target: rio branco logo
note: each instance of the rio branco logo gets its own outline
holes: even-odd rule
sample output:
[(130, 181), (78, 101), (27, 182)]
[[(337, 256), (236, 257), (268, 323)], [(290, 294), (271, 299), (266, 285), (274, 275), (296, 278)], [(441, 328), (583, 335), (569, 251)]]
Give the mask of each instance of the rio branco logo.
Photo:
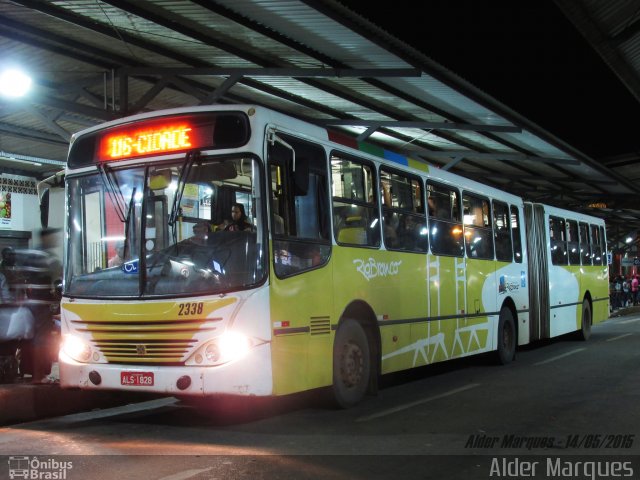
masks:
[(398, 275), (400, 266), (403, 261), (382, 262), (378, 262), (373, 258), (369, 258), (368, 260), (356, 259), (352, 261), (356, 266), (356, 270), (364, 276), (367, 281), (373, 279), (371, 278), (393, 276)]
[(65, 480), (69, 478), (68, 473), (73, 467), (73, 462), (69, 461), (62, 461), (51, 458), (43, 458), (23, 456), (10, 456), (8, 460), (9, 474), (9, 479), (15, 479), (52, 480)]

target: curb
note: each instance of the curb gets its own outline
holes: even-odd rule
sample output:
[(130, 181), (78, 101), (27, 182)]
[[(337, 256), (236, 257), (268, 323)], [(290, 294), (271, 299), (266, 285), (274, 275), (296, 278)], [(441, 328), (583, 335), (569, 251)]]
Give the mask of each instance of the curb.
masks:
[(12, 384), (8, 385), (0, 385), (0, 426), (4, 426), (46, 418), (121, 405), (148, 400), (157, 397), (146, 394), (135, 394), (117, 391), (100, 391), (68, 390), (60, 388), (59, 384), (29, 385)]

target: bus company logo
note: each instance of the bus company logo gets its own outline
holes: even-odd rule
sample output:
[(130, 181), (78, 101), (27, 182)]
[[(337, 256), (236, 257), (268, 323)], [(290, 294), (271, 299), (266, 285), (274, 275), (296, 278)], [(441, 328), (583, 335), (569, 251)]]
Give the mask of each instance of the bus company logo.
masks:
[(369, 260), (355, 259), (352, 261), (356, 266), (356, 270), (364, 276), (367, 281), (371, 280), (372, 278), (398, 275), (400, 266), (403, 261), (391, 262), (377, 262), (372, 258), (367, 259)]
[(27, 456), (10, 456), (8, 460), (9, 474), (9, 478), (13, 480), (18, 478), (38, 480), (64, 480), (68, 478), (67, 471), (73, 469), (73, 462), (69, 461), (59, 461), (55, 459), (49, 458), (45, 460), (41, 460), (36, 457), (31, 458)]
[(498, 290), (499, 294), (505, 294), (506, 292), (510, 292), (514, 290), (518, 290), (521, 286), (516, 282), (508, 282), (505, 276), (501, 276), (499, 279)]

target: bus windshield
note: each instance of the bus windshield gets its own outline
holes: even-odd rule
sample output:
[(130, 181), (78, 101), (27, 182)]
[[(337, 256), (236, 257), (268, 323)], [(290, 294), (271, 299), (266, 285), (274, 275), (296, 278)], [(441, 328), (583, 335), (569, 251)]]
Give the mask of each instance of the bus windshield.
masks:
[(262, 183), (259, 162), (251, 157), (206, 157), (189, 153), (185, 160), (115, 168), (103, 167), (92, 173), (68, 178), (69, 229), (65, 295), (96, 298), (178, 296), (219, 293), (248, 288), (263, 281), (266, 271), (264, 245), (265, 226), (260, 204)]

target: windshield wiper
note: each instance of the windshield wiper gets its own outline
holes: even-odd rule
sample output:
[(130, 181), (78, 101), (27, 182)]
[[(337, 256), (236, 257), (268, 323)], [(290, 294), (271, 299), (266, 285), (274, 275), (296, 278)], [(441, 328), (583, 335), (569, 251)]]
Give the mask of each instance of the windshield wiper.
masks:
[(194, 162), (199, 156), (199, 152), (195, 151), (191, 151), (186, 154), (185, 161), (185, 165), (180, 174), (176, 191), (173, 201), (173, 203), (169, 218), (168, 224), (173, 225), (176, 221), (180, 209), (179, 208), (185, 187), (186, 187), (186, 180)]
[(120, 221), (124, 223), (128, 218), (128, 212), (125, 217), (125, 201), (121, 191), (120, 190), (117, 180), (111, 170), (107, 170), (107, 166), (103, 164), (98, 164), (97, 168), (101, 176), (106, 187), (106, 189), (114, 205), (117, 214)]
[[(185, 158), (185, 164), (179, 175), (178, 183), (173, 200), (172, 205), (167, 224), (171, 227), (171, 234), (173, 241), (171, 248), (175, 248), (177, 253), (178, 247), (176, 221), (181, 212), (180, 204), (193, 163), (199, 158), (199, 151), (191, 151), (186, 153)], [(141, 276), (141, 295), (153, 293), (155, 286), (160, 279), (161, 274), (156, 271), (154, 280), (147, 286), (147, 279), (149, 275), (157, 266), (162, 261), (166, 261), (169, 255), (167, 251), (164, 252), (157, 252), (153, 255), (151, 264), (147, 265), (145, 257), (143, 260), (144, 267)]]
[(176, 222), (181, 210), (181, 201), (188, 177), (194, 162), (198, 159), (200, 155), (198, 151), (189, 151), (185, 157), (185, 164), (179, 176), (178, 183), (174, 197), (171, 211), (169, 216), (168, 225), (172, 227), (173, 244), (177, 244), (177, 235)]
[(133, 210), (134, 209), (136, 192), (137, 192), (137, 187), (134, 187), (132, 191), (131, 198), (127, 210), (126, 216), (124, 220), (125, 224), (125, 228), (124, 237), (125, 235), (124, 244), (124, 251), (123, 253), (125, 259), (127, 256), (130, 252), (130, 243), (129, 239), (130, 227), (131, 223), (130, 221)]

